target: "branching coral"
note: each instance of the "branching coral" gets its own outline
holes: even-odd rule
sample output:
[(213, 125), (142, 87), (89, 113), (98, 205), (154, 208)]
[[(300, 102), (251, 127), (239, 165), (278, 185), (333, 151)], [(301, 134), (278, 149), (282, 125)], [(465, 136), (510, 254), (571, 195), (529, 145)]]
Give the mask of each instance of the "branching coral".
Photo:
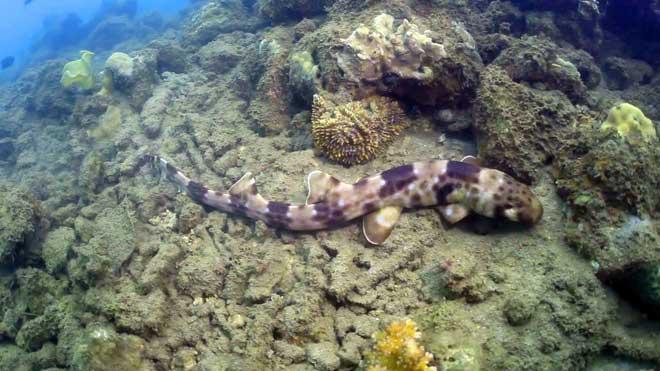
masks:
[(366, 162), (372, 159), (391, 142), (407, 126), (403, 118), (403, 111), (397, 102), (388, 98), (376, 96), (338, 106), (333, 109), (329, 108), (325, 100), (320, 95), (315, 95), (312, 110), (312, 133), (315, 146), (325, 155), (332, 160), (347, 166)]
[(410, 319), (392, 322), (385, 330), (374, 334), (373, 338), (376, 342), (372, 351), (367, 354), (369, 365), (367, 371), (435, 371), (436, 368), (428, 365), (433, 359), (433, 355), (425, 351), (424, 347), (418, 344), (417, 339), (422, 335), (417, 329), (416, 324)]
[(387, 14), (382, 14), (373, 19), (372, 29), (361, 24), (347, 39), (343, 40), (345, 45), (343, 50), (337, 57), (338, 64), (349, 79), (358, 82), (375, 82), (380, 80), (389, 73), (402, 78), (428, 81), (433, 79), (432, 65), (440, 59), (447, 56), (443, 45), (433, 42), (428, 32), (420, 32), (418, 26), (405, 20), (394, 30), (393, 17)]

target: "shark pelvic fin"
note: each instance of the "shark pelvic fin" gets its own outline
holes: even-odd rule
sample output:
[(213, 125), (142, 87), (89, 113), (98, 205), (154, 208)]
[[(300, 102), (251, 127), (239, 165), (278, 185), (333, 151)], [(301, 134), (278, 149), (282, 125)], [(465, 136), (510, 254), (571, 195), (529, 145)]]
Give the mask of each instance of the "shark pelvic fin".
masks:
[(455, 224), (469, 215), (469, 210), (465, 206), (458, 204), (452, 204), (445, 206), (438, 206), (438, 209), (446, 221), (451, 224)]
[(363, 218), (363, 233), (368, 242), (375, 245), (379, 245), (385, 242), (391, 233), (394, 227), (398, 221), (401, 214), (402, 208), (395, 206), (388, 206), (373, 212), (367, 215)]
[(336, 178), (326, 173), (316, 170), (311, 172), (310, 172), (307, 178), (308, 194), (306, 201), (306, 204), (313, 204), (325, 201), (328, 193), (343, 183)]
[(228, 193), (233, 196), (236, 196), (241, 198), (245, 198), (249, 195), (255, 195), (258, 193), (256, 185), (255, 180), (251, 172), (248, 172), (229, 188)]

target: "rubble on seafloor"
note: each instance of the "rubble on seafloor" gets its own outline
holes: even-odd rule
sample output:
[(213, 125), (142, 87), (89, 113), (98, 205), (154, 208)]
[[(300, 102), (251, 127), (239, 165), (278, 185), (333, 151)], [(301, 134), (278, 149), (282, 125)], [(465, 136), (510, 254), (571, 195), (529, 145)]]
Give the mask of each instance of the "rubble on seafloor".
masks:
[[(56, 53), (46, 39), (35, 47), (35, 63), (15, 82), (0, 91), (0, 266), (0, 369), (149, 370), (241, 369), (342, 370), (368, 368), (368, 354), (396, 330), (391, 322), (410, 331), (421, 366), (443, 370), (507, 369), (588, 369), (629, 364), (660, 365), (657, 313), (660, 306), (659, 166), (658, 126), (658, 41), (642, 37), (630, 25), (641, 21), (658, 31), (660, 20), (646, 0), (624, 19), (620, 10), (626, 1), (479, 1), (227, 0), (197, 2), (175, 22), (126, 17), (126, 10), (101, 21), (71, 49), (96, 49), (91, 68), (104, 74), (88, 92), (61, 88), (62, 66), (77, 55)], [(530, 185), (545, 207), (543, 221), (532, 229), (474, 217), (455, 226), (445, 225), (433, 209), (407, 212), (383, 246), (371, 247), (358, 234), (359, 222), (316, 233), (294, 233), (200, 206), (141, 163), (144, 155), (156, 153), (213, 189), (226, 190), (248, 170), (257, 177), (262, 195), (276, 200), (305, 203), (305, 175), (318, 168), (348, 182), (406, 163), (434, 158), (460, 159), (468, 153)], [(315, 153), (311, 111), (315, 93), (345, 108), (353, 102), (379, 101), (394, 105), (408, 126), (391, 145), (379, 147), (364, 163), (339, 165)], [(629, 105), (644, 113), (624, 116), (630, 122), (602, 127), (611, 109)], [(639, 125), (645, 134), (624, 136)], [(104, 28), (122, 31), (107, 36)], [(377, 61), (377, 71), (365, 68)]]

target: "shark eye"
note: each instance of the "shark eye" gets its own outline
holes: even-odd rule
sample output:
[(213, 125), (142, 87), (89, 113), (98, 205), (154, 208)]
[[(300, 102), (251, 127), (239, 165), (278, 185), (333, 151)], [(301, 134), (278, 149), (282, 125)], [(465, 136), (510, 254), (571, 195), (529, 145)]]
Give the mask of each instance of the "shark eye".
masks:
[(514, 221), (518, 221), (518, 213), (517, 209), (513, 208), (508, 208), (504, 210), (504, 216), (508, 219)]

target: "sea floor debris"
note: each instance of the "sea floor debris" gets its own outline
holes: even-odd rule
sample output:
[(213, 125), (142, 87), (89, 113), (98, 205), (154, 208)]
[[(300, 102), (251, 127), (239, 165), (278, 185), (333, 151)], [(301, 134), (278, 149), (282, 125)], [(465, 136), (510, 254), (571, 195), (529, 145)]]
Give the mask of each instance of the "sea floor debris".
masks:
[[(351, 370), (368, 367), (375, 348), (415, 355), (417, 369), (449, 370), (600, 369), (607, 367), (660, 367), (658, 320), (650, 314), (658, 305), (660, 151), (654, 134), (660, 121), (658, 60), (660, 21), (649, 1), (641, 1), (634, 12), (623, 12), (624, 0), (543, 2), (517, 1), (382, 1), (230, 0), (191, 2), (191, 8), (172, 19), (138, 13), (136, 1), (114, 2), (73, 37), (68, 29), (78, 24), (71, 18), (35, 44), (28, 68), (16, 65), (6, 70), (21, 76), (0, 88), (0, 365), (1, 370), (62, 369), (216, 370), (231, 369)], [(305, 175), (317, 169), (349, 181), (405, 164), (437, 158), (459, 160), (468, 154), (527, 183), (544, 207), (543, 220), (532, 229), (473, 216), (451, 226), (430, 208), (404, 214), (397, 229), (381, 247), (369, 246), (360, 235), (360, 223), (309, 233), (292, 232), (206, 208), (181, 193), (171, 182), (161, 181), (140, 161), (157, 152), (212, 189), (227, 189), (249, 170), (258, 176), (260, 191), (276, 199), (305, 203)], [(312, 108), (315, 93), (340, 107), (386, 107), (385, 122), (395, 117), (402, 126), (362, 157), (332, 156), (335, 146), (320, 156), (313, 126), (324, 116)], [(413, 51), (413, 60), (387, 54), (388, 67), (376, 75), (360, 76), (370, 35)], [(81, 50), (94, 49), (95, 59), (85, 61), (83, 89), (62, 88), (63, 67)], [(623, 102), (638, 108), (610, 130), (600, 130), (611, 109)], [(349, 126), (347, 109), (333, 117), (337, 128)], [(386, 34), (375, 35), (373, 19), (380, 19)], [(639, 128), (640, 134), (626, 137), (626, 128)], [(642, 23), (649, 35), (638, 32)]]

